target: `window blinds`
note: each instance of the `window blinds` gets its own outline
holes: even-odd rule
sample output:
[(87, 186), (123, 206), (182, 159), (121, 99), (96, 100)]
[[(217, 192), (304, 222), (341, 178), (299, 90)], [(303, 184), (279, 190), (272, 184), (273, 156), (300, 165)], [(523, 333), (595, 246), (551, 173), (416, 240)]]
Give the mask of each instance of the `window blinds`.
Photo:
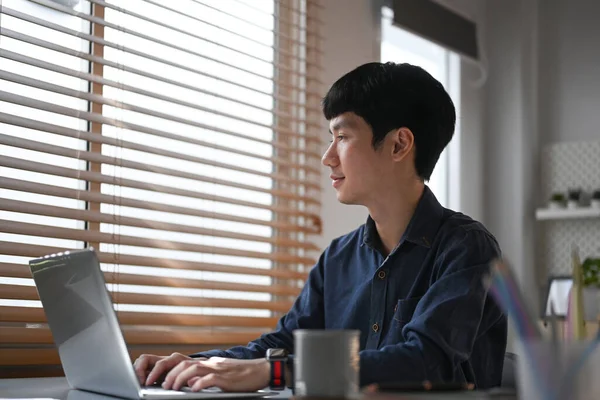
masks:
[(309, 240), (320, 233), (320, 68), (319, 4), (314, 0), (275, 1), (207, 0), (198, 1), (82, 0), (72, 7), (49, 0), (2, 0), (0, 18), (0, 372), (0, 376), (60, 375), (59, 361), (27, 264), (29, 259), (57, 251), (93, 246), (97, 252), (133, 359), (142, 353), (190, 352), (245, 343), (272, 328), (297, 296), (319, 249)]

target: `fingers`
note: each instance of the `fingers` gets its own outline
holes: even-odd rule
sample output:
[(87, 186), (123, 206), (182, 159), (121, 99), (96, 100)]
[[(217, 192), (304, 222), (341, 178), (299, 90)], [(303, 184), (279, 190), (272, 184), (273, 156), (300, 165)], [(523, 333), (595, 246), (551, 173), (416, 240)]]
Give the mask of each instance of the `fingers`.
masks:
[(193, 385), (190, 387), (193, 392), (201, 391), (200, 390), (215, 386), (218, 387), (224, 391), (228, 391), (232, 390), (231, 382), (225, 379), (221, 375), (214, 373), (210, 373), (206, 375), (197, 379)]
[(140, 384), (144, 384), (146, 377), (147, 372), (160, 358), (159, 356), (144, 354), (137, 358), (133, 365), (137, 377), (138, 377)]
[(195, 377), (200, 377), (212, 372), (220, 371), (227, 367), (220, 363), (218, 359), (207, 361), (207, 359), (204, 358), (200, 359), (190, 359), (181, 362), (168, 373), (162, 385), (164, 389), (171, 389), (178, 390), (184, 385), (189, 383), (188, 381)]
[(145, 385), (150, 385), (157, 381), (161, 376), (169, 371), (181, 362), (190, 358), (179, 353), (174, 353), (170, 356), (166, 357), (162, 357), (154, 363), (154, 367), (148, 376), (146, 380)]
[(182, 386), (185, 386), (193, 377), (204, 377), (205, 375), (217, 373), (216, 368), (196, 361), (190, 361), (181, 363), (169, 373), (162, 387), (166, 389), (180, 390)]
[(377, 384), (373, 384), (366, 386), (363, 390), (364, 393), (374, 393), (378, 392), (379, 388)]
[(189, 380), (188, 379), (187, 386), (191, 388), (197, 380), (201, 378), (202, 377), (197, 376), (195, 377), (194, 377)]
[[(163, 383), (163, 389), (179, 390), (187, 384), (193, 392), (214, 386), (218, 387), (225, 391), (254, 391), (263, 388), (268, 385), (270, 373), (270, 364), (263, 359), (259, 362), (249, 362), (245, 360), (239, 360), (210, 358), (210, 360), (189, 359), (181, 361), (170, 369)], [(155, 369), (167, 364), (167, 359), (157, 362)]]
[(247, 360), (239, 361), (225, 361), (209, 366), (213, 369), (212, 373), (208, 370), (197, 371), (196, 376), (188, 379), (188, 384), (193, 392), (215, 386), (227, 392), (232, 391), (245, 391), (252, 392), (268, 386), (270, 374), (270, 364), (263, 359), (261, 362), (247, 362)]

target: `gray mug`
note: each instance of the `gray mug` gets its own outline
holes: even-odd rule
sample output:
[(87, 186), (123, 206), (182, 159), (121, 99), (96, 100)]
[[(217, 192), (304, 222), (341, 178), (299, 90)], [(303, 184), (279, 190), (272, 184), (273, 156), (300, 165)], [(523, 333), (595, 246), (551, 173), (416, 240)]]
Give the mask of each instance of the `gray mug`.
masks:
[(295, 392), (296, 396), (317, 397), (354, 397), (359, 395), (359, 364), (360, 330), (297, 330), (293, 332), (295, 349), (294, 370)]

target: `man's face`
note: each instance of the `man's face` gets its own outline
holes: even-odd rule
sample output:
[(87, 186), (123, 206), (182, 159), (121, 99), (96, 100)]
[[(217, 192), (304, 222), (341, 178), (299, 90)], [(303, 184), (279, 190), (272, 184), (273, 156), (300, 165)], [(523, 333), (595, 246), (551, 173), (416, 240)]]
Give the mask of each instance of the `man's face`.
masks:
[(347, 112), (334, 118), (330, 121), (331, 143), (322, 158), (322, 163), (331, 169), (331, 175), (332, 185), (336, 191), (338, 201), (347, 204), (367, 205), (381, 193), (390, 175), (392, 166), (391, 157), (387, 157), (385, 140), (377, 150), (373, 148), (372, 143), (373, 135), (372, 130), (364, 119), (351, 112)]

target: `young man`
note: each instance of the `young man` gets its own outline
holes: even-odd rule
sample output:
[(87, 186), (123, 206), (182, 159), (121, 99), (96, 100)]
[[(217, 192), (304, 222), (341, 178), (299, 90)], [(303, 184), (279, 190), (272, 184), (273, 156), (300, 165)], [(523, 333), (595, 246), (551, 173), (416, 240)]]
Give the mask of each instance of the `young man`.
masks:
[(480, 389), (500, 385), (507, 337), (506, 317), (489, 296), (483, 284), (491, 260), (501, 255), (496, 240), (481, 224), (462, 214), (443, 208), (426, 185), (440, 154), (453, 136), (455, 125), (455, 109), (449, 96), (440, 83), (421, 68), (407, 64), (369, 63), (356, 68), (335, 82), (323, 100), (323, 112), (330, 125), (331, 143), (321, 160), (331, 171), (332, 184), (341, 203), (365, 205), (370, 213), (366, 223), (353, 232), (332, 241), (310, 273), (307, 283), (290, 311), (280, 320), (276, 329), (243, 347), (205, 352), (189, 357), (179, 354), (164, 357), (143, 355), (134, 364), (141, 381), (150, 384), (167, 372), (163, 387), (177, 389), (188, 384), (194, 390), (214, 386), (229, 390), (253, 390), (269, 386), (271, 364), (264, 358), (268, 349), (278, 348), (293, 352), (293, 331), (297, 329), (357, 329), (361, 331), (360, 371), (361, 385), (387, 381), (422, 382), (470, 382)]

